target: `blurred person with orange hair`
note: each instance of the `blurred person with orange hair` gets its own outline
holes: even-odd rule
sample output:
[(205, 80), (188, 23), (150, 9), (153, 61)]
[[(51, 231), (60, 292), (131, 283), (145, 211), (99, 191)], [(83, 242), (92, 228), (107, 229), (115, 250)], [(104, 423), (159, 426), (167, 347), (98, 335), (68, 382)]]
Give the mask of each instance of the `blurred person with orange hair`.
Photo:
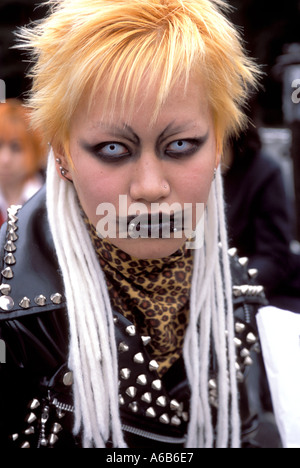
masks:
[(38, 132), (30, 127), (30, 111), (17, 99), (9, 99), (4, 103), (0, 103), (0, 225), (6, 220), (7, 208), (11, 205), (22, 205), (40, 189), (44, 182), (43, 178), (40, 171), (42, 169), (45, 155), (45, 149)]

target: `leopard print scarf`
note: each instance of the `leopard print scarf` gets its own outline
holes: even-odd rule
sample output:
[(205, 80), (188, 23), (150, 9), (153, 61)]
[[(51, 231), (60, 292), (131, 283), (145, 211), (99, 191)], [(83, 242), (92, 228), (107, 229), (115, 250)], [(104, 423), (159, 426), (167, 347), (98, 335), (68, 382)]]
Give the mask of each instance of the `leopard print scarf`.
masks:
[(150, 348), (153, 357), (160, 365), (158, 373), (162, 376), (182, 354), (183, 341), (189, 317), (189, 301), (193, 264), (192, 252), (183, 247), (168, 258), (153, 260), (143, 260), (132, 257), (116, 247), (111, 242), (99, 238), (93, 225), (86, 220), (87, 227), (102, 268), (104, 272), (113, 309), (121, 313), (137, 327), (140, 333), (151, 337)]

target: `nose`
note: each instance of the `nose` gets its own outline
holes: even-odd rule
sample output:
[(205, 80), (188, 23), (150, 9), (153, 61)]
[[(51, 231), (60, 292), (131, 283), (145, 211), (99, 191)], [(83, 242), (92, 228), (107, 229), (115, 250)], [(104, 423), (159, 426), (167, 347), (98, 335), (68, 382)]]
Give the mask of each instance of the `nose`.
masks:
[(130, 195), (133, 200), (137, 201), (152, 202), (156, 202), (168, 196), (170, 192), (170, 186), (165, 174), (163, 160), (159, 159), (155, 154), (149, 153), (141, 155), (135, 163), (135, 167), (132, 174), (130, 188)]
[(9, 145), (2, 145), (0, 149), (0, 162), (3, 168), (4, 167), (5, 167), (11, 163), (11, 152), (8, 146)]

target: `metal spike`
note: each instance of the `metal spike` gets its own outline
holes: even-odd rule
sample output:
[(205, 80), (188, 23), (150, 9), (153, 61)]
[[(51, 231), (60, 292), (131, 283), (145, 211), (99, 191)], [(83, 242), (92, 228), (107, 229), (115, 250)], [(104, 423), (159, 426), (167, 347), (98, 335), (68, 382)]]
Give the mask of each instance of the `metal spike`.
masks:
[(170, 408), (172, 411), (176, 411), (180, 408), (180, 404), (179, 403), (176, 399), (172, 399), (170, 403)]
[(125, 380), (129, 379), (131, 373), (130, 369), (126, 368), (123, 368), (122, 370), (121, 368), (120, 375), (123, 380)]
[(53, 446), (58, 440), (58, 436), (55, 434), (50, 434), (49, 440), (49, 444)]
[(37, 418), (37, 416), (32, 412), (27, 416), (26, 421), (28, 424), (32, 424)]
[(40, 306), (44, 306), (46, 303), (46, 297), (43, 295), (38, 295), (40, 296), (36, 296), (34, 300), (36, 304)]
[(249, 262), (249, 258), (247, 257), (242, 257), (238, 259), (239, 262), (241, 266), (245, 267), (248, 263)]
[(57, 434), (62, 430), (62, 426), (59, 423), (55, 422), (52, 427), (52, 433)]
[(4, 248), (7, 252), (14, 252), (16, 251), (16, 247), (14, 243), (11, 241), (7, 241)]
[(228, 251), (229, 256), (233, 257), (236, 256), (237, 252), (237, 249), (235, 248), (230, 248)]
[(153, 381), (151, 385), (154, 390), (161, 390), (162, 386), (162, 383), (160, 379), (157, 379)]
[(257, 340), (256, 336), (251, 332), (250, 331), (247, 335), (246, 340), (249, 344), (254, 344)]
[(138, 410), (138, 406), (137, 402), (133, 402), (129, 404), (129, 408), (132, 412), (136, 413)]
[(29, 308), (30, 306), (30, 299), (26, 297), (25, 297), (20, 301), (19, 305), (21, 305), (19, 306), (25, 309)]
[(24, 449), (25, 448), (30, 448), (30, 445), (28, 441), (24, 441), (26, 442), (23, 442), (20, 448)]
[(159, 367), (159, 365), (156, 360), (151, 360), (149, 364), (149, 370), (152, 371), (157, 371)]
[(138, 353), (134, 356), (133, 361), (138, 364), (143, 364), (144, 362), (144, 357), (142, 353)]
[(163, 396), (158, 397), (156, 400), (156, 404), (161, 407), (165, 407), (167, 404), (167, 399), (166, 397), (162, 395)]
[(142, 374), (138, 376), (136, 380), (136, 382), (140, 385), (146, 385), (147, 383), (147, 378), (145, 374)]
[(168, 415), (169, 414), (164, 413), (166, 414), (162, 414), (159, 419), (160, 422), (164, 424), (168, 424), (170, 423), (170, 419)]
[(3, 277), (7, 278), (5, 279), (9, 279), (13, 278), (14, 274), (13, 276), (13, 272), (11, 268), (12, 267), (6, 267), (1, 273)]
[(181, 424), (181, 420), (177, 417), (179, 416), (177, 416), (176, 415), (172, 417), (171, 420), (171, 425), (178, 426)]
[(16, 223), (18, 221), (18, 217), (12, 212), (8, 210), (7, 209), (8, 220), (14, 223)]
[(245, 327), (245, 324), (238, 322), (235, 325), (235, 331), (238, 333), (242, 333), (245, 329), (246, 325)]
[(31, 426), (25, 430), (24, 433), (26, 435), (31, 435), (35, 433), (35, 428), (32, 426)]
[(235, 336), (233, 340), (236, 347), (240, 347), (242, 345), (242, 341), (238, 338), (236, 337)]
[(119, 403), (120, 405), (124, 405), (125, 403), (124, 397), (121, 395), (119, 395)]
[(250, 356), (249, 356), (245, 358), (244, 363), (245, 366), (251, 366), (253, 363), (253, 361)]
[(210, 379), (208, 383), (209, 388), (210, 390), (214, 390), (217, 389), (217, 384), (215, 379)]
[(13, 241), (13, 242), (17, 240), (18, 239), (18, 235), (16, 234), (14, 230), (10, 229), (7, 233), (6, 238), (8, 241)]
[(40, 405), (40, 403), (37, 399), (33, 399), (29, 404), (29, 408), (32, 410), (33, 410), (37, 409)]
[(234, 297), (240, 297), (242, 294), (241, 286), (233, 286), (233, 289), (232, 287)]
[(16, 260), (13, 254), (12, 253), (8, 253), (4, 258), (4, 262), (8, 265), (14, 265), (16, 262)]
[(8, 295), (11, 291), (11, 286), (7, 284), (2, 283), (0, 286), (0, 292), (4, 295)]
[(50, 300), (55, 304), (61, 304), (62, 300), (62, 295), (59, 293), (55, 293), (50, 296)]
[(136, 395), (137, 391), (136, 387), (132, 386), (131, 386), (127, 388), (126, 393), (129, 397), (134, 398)]
[(146, 412), (146, 416), (149, 417), (153, 418), (156, 417), (156, 413), (153, 407), (149, 407)]
[(136, 332), (136, 329), (134, 325), (129, 325), (131, 326), (126, 327), (126, 333), (130, 336), (135, 336)]
[(129, 350), (129, 346), (124, 342), (122, 342), (120, 343), (118, 348), (119, 352), (125, 352)]
[(250, 351), (246, 348), (243, 348), (240, 353), (241, 357), (245, 358), (249, 356), (250, 355)]
[(19, 228), (15, 225), (15, 222), (11, 220), (8, 220), (7, 225), (8, 230), (12, 230), (15, 231)]
[(11, 435), (10, 438), (14, 443), (19, 437), (19, 434), (17, 433), (15, 433)]
[(255, 268), (250, 268), (252, 269), (248, 269), (248, 273), (249, 277), (253, 279), (257, 277), (258, 274), (258, 270)]
[(145, 347), (146, 346), (151, 342), (151, 337), (149, 336), (141, 336), (141, 338)]
[(147, 403), (151, 403), (152, 401), (152, 396), (150, 392), (147, 392), (143, 394), (141, 398), (141, 400)]

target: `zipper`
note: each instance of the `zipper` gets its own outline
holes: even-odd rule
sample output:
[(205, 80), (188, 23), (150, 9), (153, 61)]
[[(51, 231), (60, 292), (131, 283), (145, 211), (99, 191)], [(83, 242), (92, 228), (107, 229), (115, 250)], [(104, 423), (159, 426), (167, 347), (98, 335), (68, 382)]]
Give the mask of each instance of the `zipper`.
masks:
[[(140, 429), (126, 425), (122, 425), (122, 430), (129, 433), (145, 438), (159, 442), (171, 444), (184, 444), (186, 441), (186, 437), (179, 437), (165, 436)], [(59, 402), (55, 397), (50, 403), (55, 406), (58, 410), (74, 413), (74, 406)]]
[(186, 437), (179, 437), (165, 436), (150, 432), (139, 429), (126, 425), (122, 425), (122, 429), (126, 432), (145, 438), (157, 441), (158, 442), (166, 443), (171, 444), (184, 444), (186, 441)]

